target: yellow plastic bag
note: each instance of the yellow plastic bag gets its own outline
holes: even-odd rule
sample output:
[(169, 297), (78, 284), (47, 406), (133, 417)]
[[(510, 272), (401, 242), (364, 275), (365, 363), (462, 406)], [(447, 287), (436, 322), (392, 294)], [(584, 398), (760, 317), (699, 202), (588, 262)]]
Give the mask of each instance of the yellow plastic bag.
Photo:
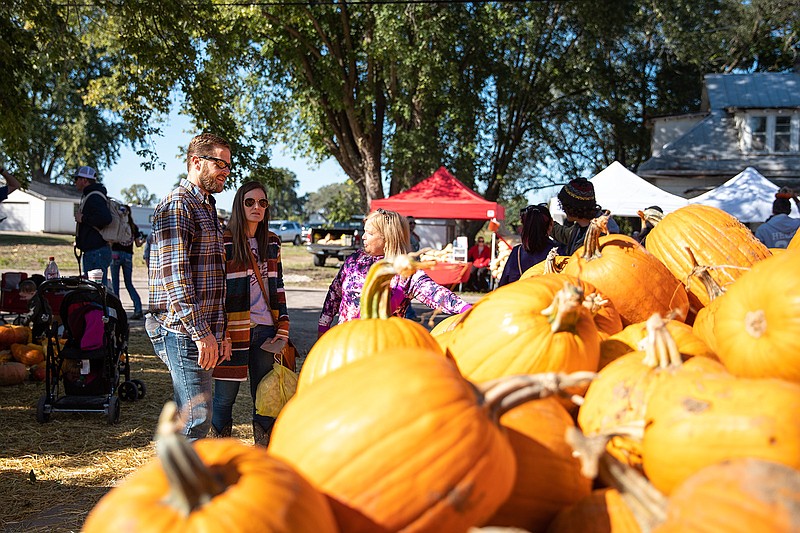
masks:
[(255, 405), (256, 413), (263, 416), (277, 417), (279, 412), (288, 401), (295, 393), (298, 378), (297, 374), (279, 363), (275, 362), (271, 371), (266, 374), (257, 387)]

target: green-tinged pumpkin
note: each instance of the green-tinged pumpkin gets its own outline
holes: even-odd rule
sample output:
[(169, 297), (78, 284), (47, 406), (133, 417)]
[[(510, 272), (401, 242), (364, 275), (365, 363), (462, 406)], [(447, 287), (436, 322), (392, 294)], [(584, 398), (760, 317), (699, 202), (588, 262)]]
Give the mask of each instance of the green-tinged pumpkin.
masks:
[(525, 403), (510, 410), (500, 418), (500, 424), (505, 430), (516, 457), (517, 471), (513, 492), (487, 524), (493, 525), (518, 527), (530, 531), (543, 531), (561, 509), (576, 502), (591, 492), (592, 481), (581, 474), (581, 466), (579, 460), (573, 456), (571, 447), (565, 440), (566, 429), (575, 426), (572, 418), (564, 407), (554, 398), (548, 398)]
[(477, 383), (508, 375), (547, 372), (572, 372), (582, 370), (595, 371), (599, 357), (599, 342), (598, 329), (591, 311), (583, 304), (586, 295), (596, 291), (592, 285), (562, 274), (546, 274), (503, 286), (482, 298), (452, 332), (447, 348), (464, 376)]
[(683, 321), (688, 313), (688, 296), (683, 286), (663, 264), (634, 239), (621, 234), (601, 235), (607, 225), (607, 215), (592, 221), (587, 231), (584, 246), (576, 250), (562, 272), (577, 277), (593, 285), (611, 300), (621, 317), (623, 325), (646, 321), (654, 313), (666, 316), (673, 312), (676, 319)]
[(784, 253), (760, 262), (731, 285), (727, 292), (715, 301), (716, 309), (713, 316), (713, 332), (718, 356), (732, 374), (744, 377), (774, 377), (800, 383), (800, 250), (788, 250)]
[(714, 464), (702, 469), (690, 477), (674, 490), (668, 501), (666, 519), (653, 533), (681, 533), (697, 531), (716, 531), (728, 533), (749, 533), (753, 532), (788, 533), (797, 532), (800, 521), (800, 471), (777, 463), (748, 458), (741, 458)]
[(159, 457), (136, 471), (107, 493), (91, 511), (84, 525), (84, 533), (133, 531), (144, 533), (233, 531), (242, 532), (306, 532), (335, 533), (338, 529), (327, 501), (312, 485), (284, 462), (267, 454), (264, 449), (246, 445), (235, 439), (202, 439), (191, 445), (181, 435), (159, 436), (156, 446)]
[(750, 379), (721, 374), (689, 373), (661, 382), (654, 388), (647, 406), (643, 444), (643, 460), (644, 472), (656, 488), (668, 495), (680, 484), (703, 467), (726, 460), (748, 457), (777, 462), (800, 470), (800, 424), (796, 421), (800, 410), (800, 385), (779, 379)]
[(711, 267), (710, 274), (724, 290), (741, 276), (746, 269), (771, 255), (768, 249), (755, 237), (751, 231), (734, 217), (718, 208), (697, 204), (690, 204), (664, 216), (663, 220), (647, 235), (647, 249), (665, 264), (677, 279), (686, 284), (690, 294), (690, 305), (695, 313), (710, 302), (710, 298), (703, 284), (691, 280), (691, 272), (697, 264), (704, 267)]

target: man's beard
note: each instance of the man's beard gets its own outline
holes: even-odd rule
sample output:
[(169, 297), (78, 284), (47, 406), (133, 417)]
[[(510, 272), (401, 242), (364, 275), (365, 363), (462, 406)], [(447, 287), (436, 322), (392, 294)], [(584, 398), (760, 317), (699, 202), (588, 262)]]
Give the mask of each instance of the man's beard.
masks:
[(223, 185), (219, 184), (216, 179), (216, 176), (211, 172), (208, 169), (204, 168), (201, 172), (199, 179), (201, 187), (211, 194), (218, 193), (222, 191)]

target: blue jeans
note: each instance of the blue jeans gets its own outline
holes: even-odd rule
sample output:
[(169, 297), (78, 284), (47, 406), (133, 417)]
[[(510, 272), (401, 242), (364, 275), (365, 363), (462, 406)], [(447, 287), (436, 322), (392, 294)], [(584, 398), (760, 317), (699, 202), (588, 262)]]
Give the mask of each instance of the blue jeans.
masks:
[[(259, 348), (266, 340), (275, 336), (276, 330), (274, 326), (257, 325), (250, 330), (250, 347), (248, 361), (248, 366), (250, 385), (250, 392), (253, 405), (253, 422), (259, 424), (269, 436), (275, 421), (275, 418), (257, 414), (255, 410), (255, 400), (258, 385), (263, 378), (273, 367), (274, 355)], [(217, 378), (214, 382), (213, 413), (213, 427), (220, 433), (228, 424), (232, 423), (232, 411), (240, 386), (241, 381), (221, 380)]]
[(83, 271), (88, 278), (88, 272), (95, 269), (101, 269), (103, 272), (102, 283), (108, 288), (108, 271), (112, 258), (110, 245), (93, 250), (87, 251), (82, 253)]
[(188, 335), (166, 330), (157, 319), (149, 315), (145, 327), (158, 357), (166, 364), (171, 376), (175, 402), (186, 422), (184, 434), (190, 441), (206, 437), (211, 427), (212, 389), (212, 370), (204, 370), (198, 364), (198, 350), (196, 344)]
[(122, 269), (125, 286), (129, 294), (133, 304), (135, 313), (141, 313), (142, 309), (141, 299), (136, 291), (132, 281), (133, 258), (133, 254), (123, 251), (112, 251), (111, 273), (112, 283), (112, 289), (117, 296), (120, 296), (120, 287), (119, 270)]

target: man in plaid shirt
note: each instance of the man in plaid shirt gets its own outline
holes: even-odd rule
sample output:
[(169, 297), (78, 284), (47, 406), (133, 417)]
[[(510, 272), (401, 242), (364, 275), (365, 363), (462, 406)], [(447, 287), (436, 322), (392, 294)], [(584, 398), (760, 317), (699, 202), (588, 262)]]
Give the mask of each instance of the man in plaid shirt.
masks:
[(205, 133), (193, 138), (187, 151), (187, 177), (157, 205), (153, 217), (149, 280), (149, 313), (146, 328), (156, 353), (167, 366), (171, 374), (175, 400), (186, 422), (184, 433), (191, 440), (206, 437), (211, 425), (212, 390), (212, 370), (219, 362), (230, 358), (230, 343), (225, 334), (225, 257), (221, 228), (217, 216), (213, 194), (221, 191), (231, 170), (231, 154), (229, 144), (221, 137)]

